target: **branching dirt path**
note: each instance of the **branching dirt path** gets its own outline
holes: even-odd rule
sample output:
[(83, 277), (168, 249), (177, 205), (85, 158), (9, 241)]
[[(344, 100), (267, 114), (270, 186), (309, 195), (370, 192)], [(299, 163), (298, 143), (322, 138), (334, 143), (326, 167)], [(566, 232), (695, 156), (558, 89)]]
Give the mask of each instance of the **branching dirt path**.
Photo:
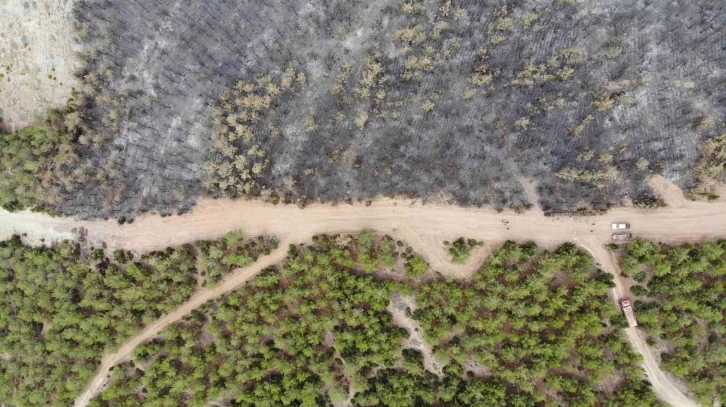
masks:
[[(135, 346), (153, 337), (165, 326), (176, 321), (201, 304), (239, 286), (261, 269), (284, 259), (287, 243), (301, 243), (320, 233), (350, 233), (370, 228), (406, 241), (414, 250), (425, 256), (434, 269), (450, 276), (460, 278), (466, 278), (476, 268), (453, 269), (442, 241), (463, 237), (481, 240), (490, 247), (505, 240), (532, 241), (545, 248), (553, 248), (566, 241), (576, 242), (590, 251), (603, 268), (617, 274), (617, 265), (603, 246), (611, 241), (610, 223), (614, 221), (629, 221), (634, 235), (658, 242), (674, 243), (726, 237), (726, 202), (694, 202), (686, 200), (680, 190), (662, 177), (656, 176), (650, 182), (670, 206), (655, 210), (621, 208), (612, 210), (605, 216), (564, 218), (547, 218), (538, 209), (519, 214), (512, 211), (497, 212), (491, 209), (468, 208), (446, 205), (425, 205), (417, 201), (398, 199), (378, 199), (369, 206), (362, 204), (342, 205), (313, 204), (302, 210), (292, 205), (273, 205), (258, 201), (202, 200), (191, 214), (164, 218), (153, 215), (140, 216), (133, 224), (120, 226), (114, 221), (81, 221), (25, 212), (9, 213), (0, 209), (0, 240), (15, 233), (24, 234), (27, 242), (36, 243), (77, 237), (79, 230), (85, 228), (87, 239), (93, 243), (106, 242), (111, 250), (120, 248), (143, 252), (200, 240), (217, 238), (230, 230), (241, 229), (248, 235), (275, 235), (285, 242), (280, 249), (249, 268), (237, 271), (215, 289), (201, 292), (173, 313), (165, 317), (122, 346), (117, 353), (104, 358), (101, 373), (128, 356)], [(653, 357), (649, 350), (634, 344), (644, 357), (649, 375), (659, 396), (668, 402), (677, 401), (674, 405), (689, 405), (672, 392), (677, 390), (658, 369), (657, 364), (648, 362)], [(95, 392), (87, 390), (75, 406), (85, 406)], [(89, 390), (100, 389), (107, 374), (99, 374)], [(626, 293), (623, 282), (616, 278), (616, 297)]]
[[(655, 393), (660, 399), (673, 406), (684, 407), (695, 407), (698, 405), (692, 401), (679, 389), (679, 385), (664, 372), (660, 368), (650, 347), (645, 341), (639, 329), (633, 327), (625, 329), (626, 336), (636, 352), (643, 356), (643, 367)], [(603, 270), (609, 272), (615, 276), (614, 282), (616, 286), (613, 290), (613, 299), (617, 307), (619, 298), (626, 297), (629, 290), (627, 284), (621, 276), (618, 263), (611, 252), (606, 249), (603, 245), (593, 240), (586, 240), (579, 243), (593, 256)]]
[(404, 349), (409, 348), (418, 350), (423, 355), (423, 364), (425, 369), (443, 379), (443, 365), (435, 358), (431, 345), (426, 342), (424, 335), (423, 330), (420, 326), (419, 322), (407, 315), (406, 309), (410, 308), (412, 312), (416, 310), (414, 298), (396, 293), (391, 298), (391, 302), (387, 308), (392, 317), (393, 324), (407, 330), (409, 334), (409, 338), (403, 344)]
[(107, 379), (112, 367), (129, 359), (135, 348), (157, 336), (165, 327), (178, 321), (206, 302), (219, 297), (236, 289), (243, 285), (258, 273), (268, 267), (283, 261), (286, 257), (289, 243), (282, 241), (279, 248), (269, 255), (262, 258), (249, 267), (238, 269), (224, 279), (215, 287), (211, 289), (201, 289), (186, 302), (169, 314), (165, 315), (154, 323), (146, 327), (143, 331), (120, 346), (115, 353), (107, 355), (103, 358), (97, 374), (81, 395), (75, 401), (74, 407), (86, 407), (92, 399), (100, 393)]
[(255, 200), (239, 201), (202, 199), (192, 213), (164, 218), (154, 215), (139, 216), (133, 224), (120, 226), (114, 221), (80, 221), (68, 218), (57, 218), (30, 212), (8, 213), (0, 208), (0, 240), (16, 233), (26, 233), (29, 243), (75, 238), (80, 227), (87, 229), (87, 238), (94, 243), (106, 242), (111, 250), (120, 248), (142, 252), (178, 245), (202, 239), (214, 239), (231, 230), (242, 229), (248, 235), (273, 235), (300, 243), (319, 233), (352, 233), (367, 227), (402, 239), (426, 257), (434, 269), (456, 277), (464, 277), (474, 271), (470, 268), (454, 270), (442, 241), (462, 237), (480, 239), (490, 246), (508, 239), (519, 241), (531, 240), (546, 248), (552, 248), (566, 241), (590, 240), (603, 244), (611, 242), (610, 222), (615, 221), (630, 221), (634, 236), (670, 243), (726, 237), (726, 202), (689, 202), (663, 179), (658, 177), (651, 182), (673, 206), (654, 210), (627, 208), (613, 209), (605, 216), (562, 218), (547, 218), (535, 210), (519, 214), (509, 211), (498, 213), (492, 209), (466, 208), (447, 205), (425, 205), (417, 201), (398, 199), (380, 199), (367, 206), (363, 204), (342, 205), (313, 204), (302, 210), (293, 205), (273, 205)]

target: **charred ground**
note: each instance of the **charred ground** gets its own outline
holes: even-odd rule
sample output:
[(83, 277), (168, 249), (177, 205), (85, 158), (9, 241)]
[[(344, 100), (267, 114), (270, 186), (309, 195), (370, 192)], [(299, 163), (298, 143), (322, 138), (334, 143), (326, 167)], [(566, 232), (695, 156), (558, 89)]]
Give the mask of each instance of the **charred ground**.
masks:
[[(168, 213), (189, 209), (205, 191), (214, 196), (260, 195), (298, 201), (364, 199), (383, 194), (402, 194), (472, 205), (516, 206), (528, 204), (518, 178), (537, 180), (543, 208), (602, 206), (651, 195), (644, 178), (657, 171), (687, 188), (695, 184), (692, 170), (699, 156), (701, 142), (723, 133), (726, 80), (724, 72), (726, 5), (716, 0), (678, 1), (437, 1), (405, 2), (237, 0), (191, 1), (136, 0), (127, 2), (83, 1), (76, 4), (75, 15), (84, 47), (83, 96), (78, 104), (82, 124), (76, 133), (78, 153), (89, 171), (101, 173), (77, 188), (67, 188), (57, 210), (86, 217), (125, 216), (148, 209)], [(247, 96), (223, 96), (236, 86)], [(296, 73), (286, 87), (285, 76), (291, 69)]]

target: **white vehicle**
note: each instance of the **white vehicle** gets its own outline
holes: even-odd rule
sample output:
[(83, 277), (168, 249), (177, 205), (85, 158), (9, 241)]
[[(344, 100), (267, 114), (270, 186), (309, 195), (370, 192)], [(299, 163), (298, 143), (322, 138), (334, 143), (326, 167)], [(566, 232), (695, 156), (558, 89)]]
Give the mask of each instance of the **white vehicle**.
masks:
[(625, 230), (630, 228), (630, 224), (629, 223), (619, 222), (614, 222), (616, 223), (612, 223), (611, 226), (613, 230)]

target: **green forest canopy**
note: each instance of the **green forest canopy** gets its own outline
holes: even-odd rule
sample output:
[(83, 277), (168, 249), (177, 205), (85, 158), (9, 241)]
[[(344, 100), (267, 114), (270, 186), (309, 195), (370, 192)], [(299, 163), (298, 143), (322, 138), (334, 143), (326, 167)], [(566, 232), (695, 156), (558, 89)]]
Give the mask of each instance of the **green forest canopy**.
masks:
[(649, 335), (651, 343), (657, 340), (665, 341), (669, 349), (661, 355), (663, 367), (684, 379), (703, 405), (713, 405), (714, 396), (726, 401), (726, 240), (715, 242), (677, 246), (656, 245), (645, 240), (637, 240), (624, 247), (621, 262), (622, 270), (642, 284), (631, 287), (632, 294), (639, 299), (635, 302), (639, 324)]
[[(555, 252), (538, 255), (536, 245), (509, 242), (467, 283), (444, 280), (428, 272), (421, 277), (408, 277), (405, 263), (418, 257), (389, 238), (374, 238), (367, 232), (358, 236), (316, 236), (311, 246), (290, 246), (288, 259), (282, 266), (269, 268), (243, 288), (204, 305), (182, 321), (167, 328), (159, 337), (137, 348), (132, 361), (113, 369), (111, 386), (91, 403), (95, 406), (204, 406), (217, 400), (236, 406), (325, 406), (347, 400), (358, 406), (561, 406), (652, 406), (658, 404), (645, 379), (637, 357), (625, 342), (621, 329), (626, 323), (605, 295), (612, 285), (611, 276), (595, 270), (591, 259), (568, 243)], [(420, 321), (438, 359), (445, 364), (441, 377), (425, 370), (419, 351), (401, 348), (409, 333), (395, 326), (386, 308), (394, 291), (414, 297), (419, 308), (411, 315)]]
[[(467, 283), (444, 279), (427, 268), (421, 257), (401, 242), (366, 231), (356, 236), (316, 236), (312, 245), (291, 246), (285, 264), (267, 269), (244, 288), (209, 303), (136, 350), (133, 360), (113, 369), (111, 386), (91, 403), (95, 406), (203, 406), (217, 400), (241, 406), (326, 405), (346, 400), (361, 406), (468, 405), (515, 406), (649, 406), (658, 404), (633, 353), (622, 335), (623, 318), (606, 298), (613, 277), (594, 268), (592, 259), (568, 243), (552, 253), (540, 253), (534, 244), (505, 243)], [(207, 241), (138, 256), (128, 252), (107, 253), (66, 242), (49, 249), (24, 246), (18, 237), (0, 243), (0, 295), (6, 300), (0, 304), (0, 401), (11, 406), (69, 406), (96, 370), (100, 357), (150, 322), (184, 302), (197, 286), (213, 284), (236, 267), (248, 265), (278, 246), (272, 238), (245, 239), (242, 233), (231, 233), (217, 241)], [(726, 241), (671, 247), (638, 240), (622, 248), (622, 270), (642, 283), (633, 287), (639, 321), (653, 339), (667, 341), (669, 351), (663, 354), (664, 367), (683, 377), (705, 405), (717, 395), (724, 398), (724, 276), (726, 272)], [(386, 309), (394, 292), (413, 298), (416, 308), (408, 315), (418, 321), (437, 361), (444, 366), (442, 373), (426, 371), (420, 351), (402, 348), (409, 332), (395, 326)]]
[(137, 256), (127, 252), (105, 253), (102, 249), (86, 250), (75, 243), (64, 242), (52, 248), (34, 248), (23, 245), (17, 236), (0, 244), (0, 353), (9, 357), (0, 357), (0, 404), (11, 406), (69, 406), (96, 371), (102, 354), (112, 349), (146, 325), (179, 306), (190, 297), (198, 284), (213, 283), (237, 266), (254, 262), (259, 255), (268, 253), (278, 245), (274, 239), (258, 238), (245, 240), (238, 234), (230, 234), (227, 238), (214, 242), (203, 242)]
[(76, 103), (69, 101), (68, 109), (62, 111), (51, 109), (41, 125), (25, 127), (11, 134), (0, 129), (0, 193), (0, 207), (10, 211), (27, 208), (50, 211), (59, 198), (61, 193), (72, 189), (74, 184), (81, 182), (82, 169), (76, 165), (78, 160), (74, 139), (77, 131), (77, 114), (72, 111)]

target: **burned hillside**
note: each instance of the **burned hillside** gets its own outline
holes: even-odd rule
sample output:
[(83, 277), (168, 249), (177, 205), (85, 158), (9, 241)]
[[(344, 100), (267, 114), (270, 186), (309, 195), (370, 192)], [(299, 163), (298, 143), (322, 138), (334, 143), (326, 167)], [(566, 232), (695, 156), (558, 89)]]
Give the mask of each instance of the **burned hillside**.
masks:
[(650, 195), (644, 180), (656, 171), (686, 187), (694, 185), (692, 172), (704, 141), (723, 133), (726, 78), (724, 73), (726, 5), (716, 0), (678, 1), (440, 1), (342, 1), (132, 0), (120, 3), (107, 0), (77, 2), (75, 14), (86, 67), (80, 74), (83, 81), (78, 153), (94, 176), (58, 204), (58, 211), (87, 217), (128, 215), (148, 209), (168, 213), (189, 209), (200, 195), (281, 197), (287, 201), (364, 199), (383, 194), (402, 194), (470, 205), (519, 206), (528, 203), (518, 178), (537, 180), (543, 207), (602, 206)]

